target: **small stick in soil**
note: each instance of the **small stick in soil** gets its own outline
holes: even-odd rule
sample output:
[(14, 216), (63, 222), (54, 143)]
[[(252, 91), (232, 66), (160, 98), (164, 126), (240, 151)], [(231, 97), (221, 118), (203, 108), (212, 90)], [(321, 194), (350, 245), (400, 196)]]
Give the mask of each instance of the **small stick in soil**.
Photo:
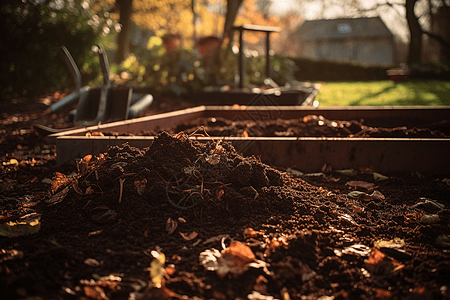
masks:
[(119, 178), (120, 191), (119, 196), (119, 203), (121, 203), (123, 192), (123, 184), (125, 180), (125, 178)]

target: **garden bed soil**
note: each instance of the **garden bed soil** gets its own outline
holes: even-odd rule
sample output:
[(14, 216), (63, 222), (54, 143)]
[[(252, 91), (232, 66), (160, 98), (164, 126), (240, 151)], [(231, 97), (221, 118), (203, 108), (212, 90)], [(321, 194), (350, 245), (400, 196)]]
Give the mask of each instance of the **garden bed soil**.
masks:
[[(33, 121), (62, 128), (71, 126), (66, 121), (67, 111), (44, 117), (40, 113), (42, 105), (38, 103), (28, 110), (26, 105), (2, 105), (1, 141), (2, 173), (0, 180), (0, 228), (4, 231), (10, 221), (39, 220), (40, 230), (34, 234), (0, 238), (0, 299), (144, 299), (380, 299), (450, 299), (450, 250), (449, 246), (450, 220), (450, 176), (413, 173), (381, 174), (389, 178), (378, 176), (373, 169), (339, 172), (326, 165), (320, 173), (304, 174), (263, 164), (257, 157), (242, 157), (228, 143), (213, 139), (205, 144), (190, 140), (183, 134), (160, 133), (149, 148), (113, 147), (106, 153), (97, 157), (86, 156), (77, 166), (56, 166), (54, 145), (46, 144), (43, 134), (32, 127)], [(24, 225), (23, 230), (36, 231), (36, 227)]]

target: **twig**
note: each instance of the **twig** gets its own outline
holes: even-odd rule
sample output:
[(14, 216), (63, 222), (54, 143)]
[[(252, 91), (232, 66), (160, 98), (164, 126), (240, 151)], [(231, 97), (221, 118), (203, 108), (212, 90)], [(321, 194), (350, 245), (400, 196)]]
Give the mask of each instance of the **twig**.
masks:
[(121, 203), (123, 192), (123, 184), (125, 180), (125, 178), (119, 178), (120, 191), (119, 196), (119, 203)]

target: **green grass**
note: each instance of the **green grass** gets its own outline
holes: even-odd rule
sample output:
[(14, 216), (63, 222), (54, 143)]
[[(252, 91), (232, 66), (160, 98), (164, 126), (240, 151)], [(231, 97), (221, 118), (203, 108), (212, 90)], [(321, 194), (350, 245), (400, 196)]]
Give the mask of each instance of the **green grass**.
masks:
[(320, 90), (316, 98), (319, 102), (319, 106), (407, 106), (412, 105), (435, 106), (450, 105), (450, 82), (444, 81), (409, 81), (400, 83), (396, 83), (389, 81), (373, 81), (369, 82), (322, 82)]

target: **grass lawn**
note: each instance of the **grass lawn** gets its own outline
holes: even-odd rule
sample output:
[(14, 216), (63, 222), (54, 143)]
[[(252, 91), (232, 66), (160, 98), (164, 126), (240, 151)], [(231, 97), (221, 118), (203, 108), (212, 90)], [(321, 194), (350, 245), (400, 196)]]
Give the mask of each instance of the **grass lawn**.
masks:
[(446, 81), (409, 81), (400, 83), (396, 83), (389, 81), (373, 81), (369, 82), (322, 82), (320, 90), (316, 98), (319, 102), (319, 106), (403, 106), (416, 105), (433, 106), (450, 105), (450, 82)]

